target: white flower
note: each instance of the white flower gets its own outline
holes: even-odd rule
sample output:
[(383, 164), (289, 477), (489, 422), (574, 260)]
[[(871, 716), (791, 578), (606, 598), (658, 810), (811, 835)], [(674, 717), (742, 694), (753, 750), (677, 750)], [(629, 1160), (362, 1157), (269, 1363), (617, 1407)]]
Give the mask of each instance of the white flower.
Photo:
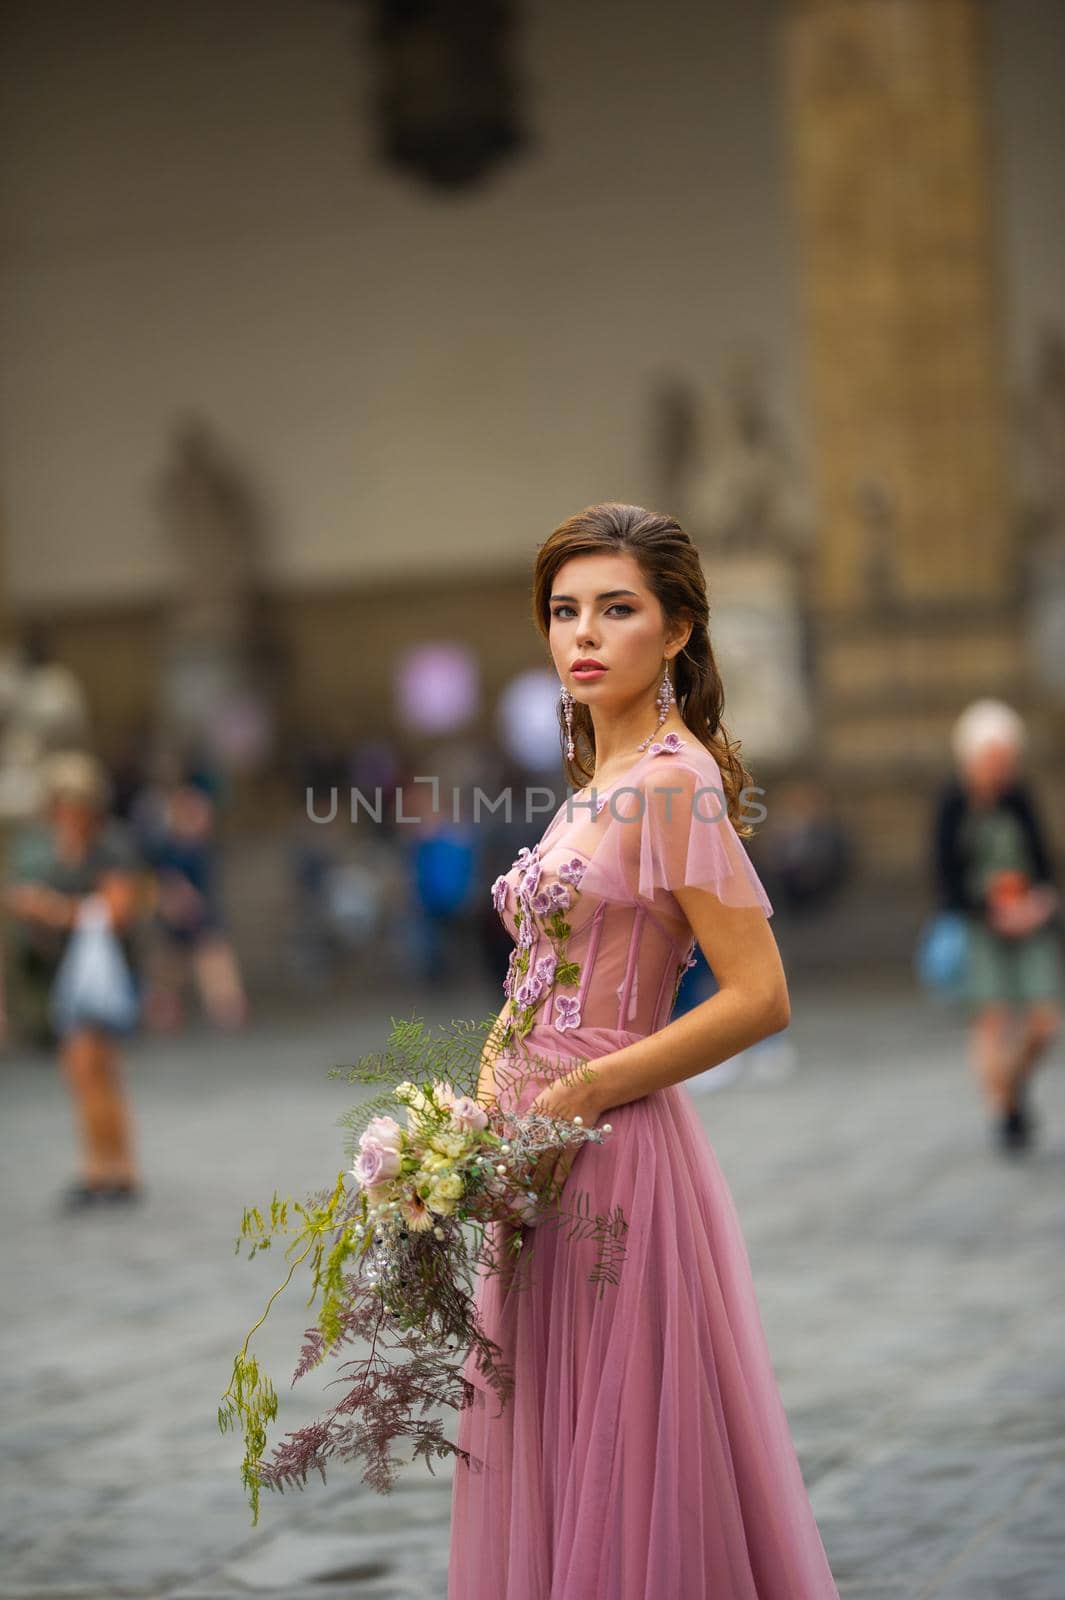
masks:
[(423, 1091), (416, 1085), (407, 1080), (397, 1085), (393, 1092), (396, 1098), (408, 1107), (408, 1120), (412, 1129), (417, 1128), (424, 1119), (432, 1115), (433, 1108)]
[(428, 1206), (416, 1191), (410, 1190), (400, 1204), (400, 1212), (411, 1231), (425, 1231), (433, 1226), (433, 1218)]

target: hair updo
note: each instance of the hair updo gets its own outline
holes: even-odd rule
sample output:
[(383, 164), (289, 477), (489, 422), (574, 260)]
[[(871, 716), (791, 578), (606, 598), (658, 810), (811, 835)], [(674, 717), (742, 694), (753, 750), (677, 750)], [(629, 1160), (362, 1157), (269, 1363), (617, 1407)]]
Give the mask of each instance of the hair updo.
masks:
[[(636, 560), (647, 584), (659, 601), (669, 625), (691, 621), (692, 627), (687, 643), (672, 660), (676, 705), (689, 732), (712, 754), (720, 770), (729, 817), (742, 837), (755, 831), (741, 815), (741, 790), (753, 782), (739, 755), (739, 742), (731, 739), (723, 722), (724, 688), (710, 641), (708, 591), (697, 547), (675, 518), (637, 506), (608, 502), (589, 506), (560, 524), (538, 549), (533, 586), (534, 620), (543, 637), (548, 639), (551, 619), (550, 598), (558, 569), (570, 559), (591, 554), (629, 554)], [(572, 713), (574, 758), (566, 756), (564, 719), (560, 702), (559, 715), (564, 771), (575, 788), (585, 786), (595, 770), (594, 728), (588, 706), (575, 700)]]

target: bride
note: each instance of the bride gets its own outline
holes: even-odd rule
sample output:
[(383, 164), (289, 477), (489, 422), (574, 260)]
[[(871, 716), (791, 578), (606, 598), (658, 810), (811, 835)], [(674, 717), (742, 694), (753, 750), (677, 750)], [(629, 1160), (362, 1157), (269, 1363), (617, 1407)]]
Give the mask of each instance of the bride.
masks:
[[(567, 1156), (566, 1193), (584, 1190), (594, 1214), (622, 1211), (628, 1228), (617, 1281), (600, 1294), (589, 1280), (591, 1244), (548, 1225), (523, 1228), (521, 1283), (487, 1272), (477, 1283), (479, 1315), (514, 1369), (515, 1389), (504, 1407), (468, 1362), (473, 1401), (461, 1412), (452, 1505), (448, 1600), (838, 1600), (777, 1387), (738, 1217), (723, 1174), (684, 1082), (788, 1024), (787, 982), (768, 920), (774, 910), (742, 844), (745, 770), (722, 722), (724, 694), (710, 639), (707, 592), (697, 549), (673, 517), (610, 502), (587, 508), (558, 527), (538, 550), (533, 586), (534, 612), (560, 680), (564, 770), (576, 789), (534, 845), (493, 886), (493, 903), (514, 943), (495, 1050), (484, 1055), (480, 1092), (502, 1105), (611, 1125), (610, 1138)], [(671, 1022), (672, 1003), (698, 943), (718, 980), (715, 995)], [(532, 1051), (560, 1065), (538, 1079), (512, 1069)]]

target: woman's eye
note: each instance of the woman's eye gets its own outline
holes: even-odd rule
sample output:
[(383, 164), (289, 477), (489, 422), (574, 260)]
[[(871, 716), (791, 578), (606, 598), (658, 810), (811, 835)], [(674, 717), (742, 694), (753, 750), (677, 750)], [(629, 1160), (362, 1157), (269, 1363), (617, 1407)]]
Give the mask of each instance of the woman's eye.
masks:
[[(618, 602), (609, 607), (607, 611), (619, 611), (625, 614), (631, 614), (634, 610), (629, 604)], [(564, 613), (572, 613), (573, 607), (563, 604), (554, 608), (553, 615), (557, 618), (562, 618)]]

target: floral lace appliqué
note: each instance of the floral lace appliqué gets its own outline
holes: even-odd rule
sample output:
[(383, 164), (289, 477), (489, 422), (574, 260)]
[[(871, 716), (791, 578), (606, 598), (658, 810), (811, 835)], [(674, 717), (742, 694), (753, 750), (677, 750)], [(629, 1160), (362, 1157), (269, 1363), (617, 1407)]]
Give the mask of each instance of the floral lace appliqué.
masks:
[(576, 1028), (580, 1022), (579, 1002), (576, 997), (564, 996), (557, 996), (555, 1000), (555, 1027), (560, 1031)]
[(655, 741), (649, 747), (649, 755), (658, 755), (663, 753), (676, 754), (687, 741), (681, 738), (675, 731), (671, 731), (662, 741)]
[[(558, 986), (579, 985), (580, 965), (567, 959), (566, 946), (572, 928), (565, 917), (577, 894), (587, 863), (575, 856), (563, 862), (558, 871), (559, 882), (542, 882), (543, 868), (539, 844), (521, 849), (511, 869), (518, 871), (515, 918), (516, 938), (504, 983), (504, 993), (511, 1003), (511, 1016), (503, 1028), (503, 1044), (509, 1043), (514, 1036), (524, 1037), (533, 1025), (537, 1013)], [(564, 1031), (580, 1025), (580, 1008), (578, 996), (556, 996), (555, 1026)], [(500, 913), (505, 905), (509, 888), (505, 874), (492, 887), (493, 904)], [(531, 952), (537, 941), (538, 929), (551, 944), (554, 952), (540, 957), (530, 972)]]

